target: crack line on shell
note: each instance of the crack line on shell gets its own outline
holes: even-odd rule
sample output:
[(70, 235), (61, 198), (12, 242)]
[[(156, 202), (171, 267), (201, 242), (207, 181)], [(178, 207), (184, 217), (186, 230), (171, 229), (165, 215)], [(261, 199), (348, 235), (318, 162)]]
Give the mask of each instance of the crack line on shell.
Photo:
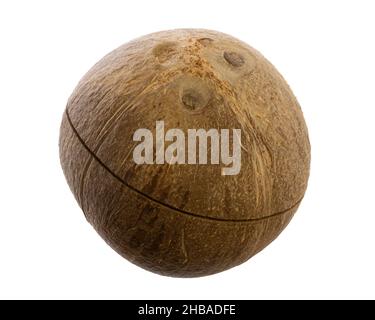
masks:
[(91, 150), (86, 144), (77, 131), (74, 126), (72, 122), (67, 109), (66, 108), (65, 112), (68, 122), (74, 133), (77, 138), (81, 144), (94, 159), (109, 173), (123, 185), (139, 195), (151, 201), (169, 209), (177, 212), (202, 219), (217, 221), (222, 222), (253, 222), (265, 220), (270, 218), (284, 214), (300, 204), (303, 198), (303, 195), (296, 203), (290, 207), (286, 209), (279, 212), (262, 217), (257, 218), (243, 219), (229, 219), (217, 218), (209, 216), (205, 216), (180, 209), (156, 199), (142, 192), (134, 187), (130, 185), (120, 177), (104, 164), (102, 160), (95, 154)]

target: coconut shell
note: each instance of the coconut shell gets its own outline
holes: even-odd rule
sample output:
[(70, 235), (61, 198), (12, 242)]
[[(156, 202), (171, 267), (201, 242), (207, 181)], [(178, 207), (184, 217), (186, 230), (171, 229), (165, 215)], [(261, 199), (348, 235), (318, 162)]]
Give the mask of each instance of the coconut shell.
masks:
[[(69, 99), (62, 121), (60, 137), (60, 159), (67, 181), (87, 219), (108, 244), (124, 257), (143, 268), (164, 275), (182, 277), (202, 276), (220, 272), (244, 262), (268, 245), (286, 226), (299, 206), (306, 190), (310, 163), (310, 144), (301, 108), (286, 82), (273, 66), (257, 51), (246, 44), (228, 35), (214, 31), (190, 29), (183, 29), (154, 33), (134, 40), (109, 53), (84, 76)], [(241, 129), (241, 171), (236, 175), (221, 175), (223, 164), (136, 164), (133, 160), (133, 151), (138, 142), (133, 141), (133, 133), (140, 128), (147, 128), (155, 134), (155, 122), (164, 120), (165, 129), (178, 128), (185, 132), (189, 129)]]

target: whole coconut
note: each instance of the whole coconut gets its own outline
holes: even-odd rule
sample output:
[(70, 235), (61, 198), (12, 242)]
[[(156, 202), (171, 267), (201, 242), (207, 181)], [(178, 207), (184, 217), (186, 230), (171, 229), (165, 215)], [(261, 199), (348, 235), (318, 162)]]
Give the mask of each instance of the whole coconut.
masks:
[[(273, 66), (258, 52), (246, 44), (228, 35), (214, 31), (195, 29), (181, 29), (155, 33), (133, 40), (105, 56), (84, 76), (69, 99), (62, 121), (60, 137), (60, 159), (67, 181), (87, 219), (108, 244), (125, 258), (143, 268), (164, 275), (180, 277), (196, 277), (217, 273), (243, 263), (265, 247), (284, 229), (296, 211), (306, 191), (310, 161), (310, 147), (307, 130), (299, 104), (285, 81)], [(133, 139), (138, 128), (147, 128), (156, 135), (155, 121), (164, 121), (165, 129), (178, 128), (185, 132), (190, 129), (241, 129), (241, 169), (236, 175), (222, 175), (223, 164), (184, 164), (156, 163), (155, 158), (157, 151), (153, 146), (153, 164), (137, 164), (133, 158), (134, 149), (139, 143)]]

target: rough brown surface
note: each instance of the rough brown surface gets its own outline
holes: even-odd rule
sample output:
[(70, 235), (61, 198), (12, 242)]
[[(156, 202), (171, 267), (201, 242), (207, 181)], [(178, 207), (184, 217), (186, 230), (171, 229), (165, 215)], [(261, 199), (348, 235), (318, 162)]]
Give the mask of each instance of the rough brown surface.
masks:
[[(105, 240), (119, 253), (137, 265), (160, 274), (174, 276), (201, 276), (219, 272), (242, 263), (261, 250), (280, 233), (290, 220), (304, 195), (309, 174), (310, 148), (306, 127), (301, 110), (293, 94), (283, 78), (260, 53), (233, 37), (213, 31), (184, 29), (156, 33), (139, 38), (120, 47), (103, 58), (82, 79), (70, 98), (61, 126), (60, 151), (61, 163), (69, 185), (88, 220)], [(222, 176), (220, 165), (136, 165), (131, 157), (134, 148), (133, 133), (139, 128), (148, 128), (154, 131), (156, 120), (164, 120), (166, 128), (180, 128), (185, 132), (191, 128), (211, 129), (240, 128), (242, 132), (242, 164), (240, 174), (232, 176)]]

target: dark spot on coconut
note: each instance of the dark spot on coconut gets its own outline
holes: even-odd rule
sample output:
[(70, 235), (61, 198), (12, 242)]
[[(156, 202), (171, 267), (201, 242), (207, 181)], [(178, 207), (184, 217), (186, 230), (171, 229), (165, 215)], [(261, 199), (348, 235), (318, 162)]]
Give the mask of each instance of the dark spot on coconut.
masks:
[(157, 217), (156, 208), (150, 205), (146, 205), (144, 209), (143, 209), (139, 218), (139, 222), (137, 223), (142, 223), (148, 225), (152, 227), (156, 221), (157, 219)]
[(180, 192), (183, 193), (181, 201), (181, 206), (180, 204), (181, 209), (183, 209), (188, 201), (189, 200), (190, 192), (191, 191), (187, 190), (184, 192), (181, 188)]
[(214, 40), (210, 38), (206, 38), (208, 37), (204, 38), (201, 38), (197, 40), (200, 44), (206, 47), (207, 46), (211, 44)]
[(184, 106), (186, 108), (190, 110), (195, 110), (201, 108), (202, 106), (203, 99), (201, 95), (197, 92), (193, 90), (186, 90), (183, 95), (181, 99)]
[(224, 59), (231, 65), (235, 67), (241, 67), (245, 62), (244, 58), (239, 54), (235, 52), (231, 52), (225, 51), (223, 57), (224, 55)]
[(162, 63), (168, 60), (172, 57), (174, 56), (177, 51), (176, 46), (177, 48), (177, 44), (174, 42), (162, 42), (154, 47), (152, 51), (152, 54)]
[(130, 239), (129, 244), (130, 247), (135, 249), (139, 247), (143, 244), (146, 237), (146, 231), (141, 229), (136, 229), (134, 233), (132, 235)]
[(158, 250), (162, 245), (163, 241), (165, 237), (165, 227), (163, 223), (157, 230), (157, 232), (150, 232), (149, 238), (150, 236), (150, 238), (148, 242), (144, 247), (144, 249), (149, 255), (154, 256), (159, 254)]
[[(157, 171), (148, 182), (144, 185), (143, 192), (148, 193), (152, 193), (157, 187), (158, 181), (162, 172), (162, 168), (160, 165), (159, 167), (157, 170)], [(153, 157), (155, 160), (156, 156), (156, 150), (154, 150), (154, 154)]]

